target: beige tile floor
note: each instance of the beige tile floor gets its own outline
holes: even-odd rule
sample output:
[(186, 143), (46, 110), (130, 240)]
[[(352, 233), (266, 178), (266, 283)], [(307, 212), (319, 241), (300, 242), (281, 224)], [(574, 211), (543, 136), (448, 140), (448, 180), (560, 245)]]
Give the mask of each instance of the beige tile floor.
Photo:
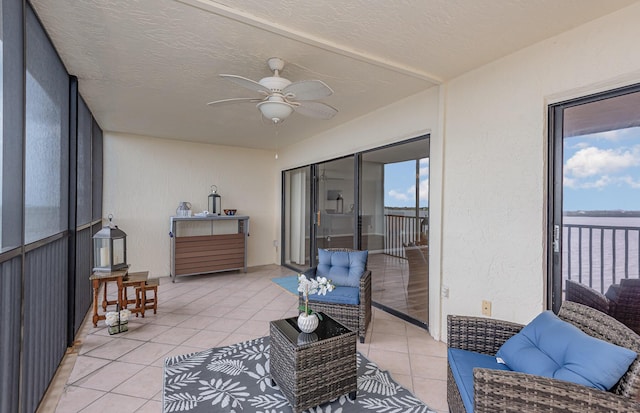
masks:
[[(158, 313), (148, 312), (144, 319), (134, 317), (129, 323), (129, 331), (110, 336), (102, 321), (94, 328), (88, 316), (80, 332), (75, 346), (68, 351), (49, 390), (38, 411), (59, 413), (116, 411), (120, 413), (135, 412), (161, 412), (163, 364), (165, 357), (226, 345), (267, 335), (270, 320), (297, 315), (297, 297), (287, 292), (272, 282), (270, 278), (293, 274), (290, 269), (274, 265), (250, 268), (246, 274), (234, 272), (178, 278), (176, 284), (163, 277), (159, 286)], [(368, 329), (365, 344), (358, 343), (358, 351), (390, 373), (394, 379), (439, 413), (448, 411), (446, 400), (446, 344), (433, 340), (426, 331), (375, 308), (372, 321)]]

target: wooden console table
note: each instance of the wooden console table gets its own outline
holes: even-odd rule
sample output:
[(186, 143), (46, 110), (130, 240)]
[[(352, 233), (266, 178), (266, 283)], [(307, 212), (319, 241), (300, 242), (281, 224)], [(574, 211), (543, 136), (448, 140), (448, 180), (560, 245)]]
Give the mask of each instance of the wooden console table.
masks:
[[(105, 285), (104, 298), (102, 304), (103, 312), (106, 312), (107, 306), (113, 304), (120, 304), (120, 308), (123, 308), (123, 278), (128, 274), (128, 269), (121, 270), (110, 272), (95, 272), (89, 277), (92, 282), (93, 292), (93, 324), (96, 328), (99, 320), (103, 320), (106, 318), (105, 314), (98, 314), (98, 299), (100, 285), (104, 283)], [(108, 281), (116, 281), (118, 288), (117, 299), (112, 301), (107, 300), (106, 286)]]
[(205, 216), (181, 217), (171, 216), (170, 223), (171, 250), (170, 255), (170, 276), (174, 283), (177, 276), (201, 274), (233, 270), (242, 270), (247, 273), (247, 239), (249, 235), (249, 216)]

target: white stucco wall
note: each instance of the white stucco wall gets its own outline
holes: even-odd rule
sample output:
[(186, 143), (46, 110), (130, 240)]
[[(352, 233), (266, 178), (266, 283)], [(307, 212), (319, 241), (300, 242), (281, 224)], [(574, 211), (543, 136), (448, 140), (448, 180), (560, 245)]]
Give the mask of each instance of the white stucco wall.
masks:
[[(546, 247), (545, 243), (547, 147), (546, 112), (548, 104), (621, 86), (640, 82), (640, 56), (636, 44), (640, 34), (640, 5), (634, 5), (518, 52), (452, 80), (439, 87), (419, 94), (283, 151), (279, 167), (285, 168), (318, 161), (431, 132), (430, 183), (430, 326), (433, 337), (446, 339), (446, 314), (481, 315), (481, 300), (492, 300), (494, 317), (525, 323), (545, 308)], [(449, 288), (449, 298), (439, 299), (441, 283)]]
[(450, 287), (450, 298), (443, 300), (442, 324), (450, 313), (480, 315), (482, 298), (493, 302), (493, 317), (525, 323), (545, 308), (547, 173), (547, 104), (629, 84), (640, 82), (640, 55), (637, 51), (636, 39), (640, 38), (640, 6), (636, 5), (545, 41), (448, 82), (446, 98), (443, 242), (442, 281)]
[(276, 261), (276, 249), (273, 245), (275, 230), (275, 218), (278, 214), (274, 209), (275, 200), (279, 198), (273, 152), (177, 141), (131, 135), (108, 133), (104, 133), (104, 188), (103, 215), (113, 214), (115, 223), (127, 233), (127, 252), (132, 271), (148, 270), (151, 277), (169, 276), (169, 217), (175, 214), (180, 201), (192, 202), (194, 212), (200, 212), (208, 208), (207, 199), (212, 184), (217, 185), (223, 208), (236, 208), (239, 215), (250, 215), (250, 235), (248, 243), (248, 266), (271, 264)]

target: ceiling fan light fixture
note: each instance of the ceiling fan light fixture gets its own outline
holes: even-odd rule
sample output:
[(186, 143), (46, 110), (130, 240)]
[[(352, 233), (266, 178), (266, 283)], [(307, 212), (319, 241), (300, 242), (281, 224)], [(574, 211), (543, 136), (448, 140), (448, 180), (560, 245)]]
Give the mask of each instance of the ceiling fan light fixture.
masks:
[(207, 103), (211, 106), (228, 103), (243, 102), (261, 102), (256, 105), (263, 117), (267, 119), (274, 124), (280, 124), (295, 111), (301, 115), (313, 118), (327, 120), (332, 118), (339, 110), (317, 100), (332, 95), (333, 91), (327, 84), (320, 80), (305, 80), (293, 82), (285, 78), (280, 77), (279, 72), (284, 68), (284, 60), (275, 57), (268, 60), (269, 68), (273, 71), (273, 75), (262, 78), (259, 82), (241, 76), (228, 74), (220, 74), (221, 77), (249, 90), (258, 93), (261, 97), (251, 98), (234, 98), (218, 100)]
[(258, 109), (260, 110), (263, 116), (271, 121), (275, 124), (281, 123), (283, 121), (293, 112), (293, 106), (288, 103), (283, 101), (279, 101), (267, 100), (257, 104)]

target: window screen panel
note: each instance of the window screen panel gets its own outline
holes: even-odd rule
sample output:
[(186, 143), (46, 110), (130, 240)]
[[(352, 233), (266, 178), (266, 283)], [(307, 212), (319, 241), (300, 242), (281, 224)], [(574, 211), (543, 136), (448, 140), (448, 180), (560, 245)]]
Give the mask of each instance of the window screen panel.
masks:
[(32, 11), (28, 9), (26, 21), (26, 94), (25, 185), (25, 243), (30, 243), (66, 230), (68, 221), (67, 211), (68, 201), (69, 86), (69, 78), (65, 68)]
[(92, 118), (91, 114), (84, 100), (81, 97), (78, 101), (78, 139), (77, 146), (78, 150), (77, 159), (77, 225), (80, 226), (90, 223), (92, 215), (91, 205), (92, 195), (91, 178), (92, 170), (91, 165), (92, 155), (91, 140)]

